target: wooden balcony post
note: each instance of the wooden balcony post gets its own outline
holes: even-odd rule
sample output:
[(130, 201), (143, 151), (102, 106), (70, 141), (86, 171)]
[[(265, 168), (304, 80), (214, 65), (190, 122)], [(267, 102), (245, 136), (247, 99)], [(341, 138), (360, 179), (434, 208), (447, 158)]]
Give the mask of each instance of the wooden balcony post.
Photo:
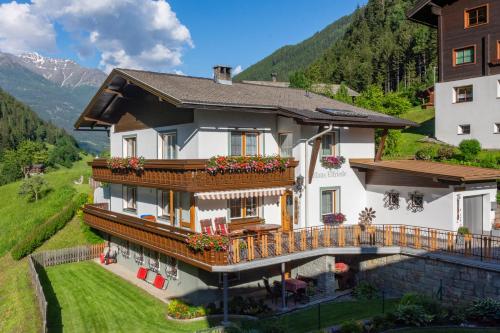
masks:
[(267, 256), (268, 258), (268, 235), (263, 233), (261, 241), (261, 245), (262, 249), (261, 248), (262, 257), (266, 258)]
[(301, 231), (301, 245), (300, 247), (301, 251), (305, 251), (306, 247), (306, 231), (307, 230), (303, 229)]
[(485, 236), (483, 239), (484, 244), (485, 256), (487, 258), (491, 258), (491, 237)]
[(318, 229), (316, 228), (314, 228), (312, 232), (313, 233), (312, 248), (317, 248), (318, 246)]
[(470, 234), (466, 234), (465, 236), (464, 234), (465, 246), (465, 255), (467, 256), (471, 254), (472, 244), (472, 235)]
[(420, 228), (415, 228), (415, 248), (420, 249), (421, 247), (421, 232)]
[(392, 225), (391, 227), (390, 225), (385, 228), (385, 246), (391, 246), (393, 245), (392, 238)]
[(254, 240), (252, 236), (248, 236), (247, 239), (247, 249), (248, 255), (247, 253), (248, 259), (249, 261), (254, 260), (255, 257)]
[(275, 242), (275, 254), (279, 256), (280, 255), (282, 255), (282, 234), (281, 232), (277, 232), (274, 236)]
[(239, 263), (240, 261), (240, 240), (238, 239), (234, 239), (233, 242), (233, 250), (232, 248), (233, 254), (233, 259), (234, 263)]
[(453, 234), (451, 232), (447, 232), (447, 251), (452, 252), (453, 252), (454, 243), (453, 240)]
[(325, 247), (329, 247), (331, 244), (330, 231), (331, 233), (331, 226), (327, 225), (324, 227), (323, 242)]
[(376, 244), (376, 227), (374, 226), (369, 226), (368, 229), (369, 239), (369, 243), (371, 246), (375, 246)]
[(431, 244), (430, 248), (433, 252), (434, 251), (437, 249), (437, 230), (433, 229), (430, 230)]
[(407, 241), (406, 226), (402, 225), (401, 227), (400, 225), (400, 246), (405, 247), (407, 246)]
[(356, 225), (352, 228), (354, 228), (353, 233), (354, 231), (354, 235), (353, 244), (355, 246), (359, 246), (361, 242), (361, 227), (358, 225)]
[(339, 226), (338, 229), (338, 239), (339, 247), (344, 247), (345, 245), (345, 230), (344, 226)]
[(293, 231), (289, 231), (288, 239), (289, 243), (289, 253), (293, 253), (295, 249), (295, 244), (294, 233)]

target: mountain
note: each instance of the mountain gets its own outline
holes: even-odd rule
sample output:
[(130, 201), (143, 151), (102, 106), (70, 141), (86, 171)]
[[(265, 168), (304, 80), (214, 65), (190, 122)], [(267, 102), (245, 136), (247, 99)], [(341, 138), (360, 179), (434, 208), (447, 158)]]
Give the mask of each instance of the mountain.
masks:
[(73, 130), (73, 124), (84, 108), (95, 93), (105, 77), (104, 73), (91, 69), (84, 68), (71, 61), (46, 58), (33, 54), (17, 56), (0, 52), (0, 87), (13, 96), (27, 105), (43, 119), (63, 128), (75, 137), (83, 149), (94, 152), (104, 149), (107, 145), (107, 138), (104, 133), (80, 132)]
[(280, 81), (288, 81), (290, 75), (295, 72), (300, 70), (304, 70), (310, 65), (333, 44), (346, 33), (345, 32), (352, 22), (355, 13), (342, 17), (311, 37), (297, 44), (284, 46), (277, 50), (273, 53), (240, 73), (233, 78), (237, 81), (246, 80), (270, 80), (272, 73), (277, 73), (277, 79)]
[(413, 97), (415, 91), (429, 85), (433, 84), (435, 67), (437, 63), (437, 38), (435, 30), (409, 21), (406, 17), (407, 11), (414, 5), (417, 0), (369, 0), (367, 4), (360, 10), (356, 12), (350, 25), (343, 36), (331, 45), (329, 49), (306, 70), (306, 76), (314, 82), (344, 82), (355, 90), (362, 91), (372, 84), (383, 87), (385, 91), (391, 91), (403, 89), (410, 92)]
[(12, 96), (0, 89), (0, 157), (5, 149), (16, 149), (21, 142), (26, 140), (35, 141), (42, 141), (54, 145), (62, 141), (70, 142), (75, 147), (77, 142), (66, 132), (50, 123), (44, 121), (34, 112), (27, 106), (17, 100)]

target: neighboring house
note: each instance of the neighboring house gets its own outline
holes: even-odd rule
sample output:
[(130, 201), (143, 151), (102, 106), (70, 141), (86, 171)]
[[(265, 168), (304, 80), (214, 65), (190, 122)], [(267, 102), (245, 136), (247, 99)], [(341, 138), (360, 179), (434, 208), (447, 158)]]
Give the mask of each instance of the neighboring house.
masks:
[(45, 169), (45, 165), (43, 164), (34, 164), (27, 167), (27, 174), (32, 175), (39, 175), (44, 173)]
[[(97, 159), (92, 163), (93, 179), (108, 184), (107, 190), (97, 189), (94, 196), (97, 205), (88, 205), (84, 210), (84, 218), (87, 224), (105, 233), (112, 245), (118, 248), (118, 263), (133, 271), (143, 266), (175, 278), (165, 291), (170, 297), (181, 296), (197, 303), (211, 301), (220, 297), (218, 288), (231, 278), (231, 286), (256, 286), (262, 276), (275, 277), (287, 273), (292, 276), (332, 272), (331, 257), (320, 251), (303, 251), (307, 246), (317, 244), (317, 232), (324, 230), (325, 220), (339, 213), (347, 215), (346, 224), (358, 224), (358, 214), (366, 207), (374, 207), (377, 212), (376, 224), (400, 224), (455, 230), (464, 224), (477, 233), (490, 230), (494, 217), (492, 206), (496, 196), (496, 179), (500, 177), (500, 171), (419, 161), (380, 161), (388, 129), (399, 129), (415, 125), (411, 122), (346, 104), (304, 90), (232, 82), (229, 67), (216, 66), (214, 79), (192, 77), (125, 69), (113, 69), (74, 126), (79, 130), (104, 130), (110, 132), (111, 157), (145, 157), (144, 169), (139, 171), (110, 170), (106, 160)], [(251, 158), (260, 155), (279, 155), (289, 163), (282, 171), (212, 174), (207, 171), (207, 159), (216, 156), (245, 156)], [(229, 230), (246, 236), (231, 241), (229, 252), (194, 252), (187, 247), (186, 240), (194, 233), (206, 232), (207, 222), (214, 228), (215, 219), (225, 221)], [(254, 244), (241, 230), (278, 229), (286, 233), (256, 239)], [(295, 249), (282, 256), (276, 248), (267, 246), (268, 242), (284, 242)], [(375, 128), (385, 129), (379, 149), (375, 152)], [(329, 258), (312, 270), (308, 264), (319, 258)], [(251, 250), (256, 243), (261, 249), (257, 256)]]
[[(268, 86), (277, 87), (287, 88), (290, 86), (290, 82), (281, 81), (277, 81), (277, 76), (274, 72), (271, 75), (271, 81), (259, 81), (243, 80), (242, 83)], [(329, 91), (331, 94), (336, 94), (341, 86), (340, 84), (320, 83), (313, 83), (311, 89), (312, 91), (321, 94)], [(348, 94), (354, 101), (360, 94), (356, 91), (346, 86)]]
[(418, 96), (422, 101), (422, 106), (421, 104), (422, 109), (427, 109), (434, 108), (435, 106), (435, 87), (431, 86), (419, 92)]
[(470, 0), (424, 0), (418, 2), (408, 16), (410, 20), (437, 28), (439, 49), (438, 54), (438, 63), (439, 81), (435, 86), (436, 102), (436, 135), (437, 139), (457, 146), (463, 139), (477, 138), (485, 149), (500, 149), (500, 1)]

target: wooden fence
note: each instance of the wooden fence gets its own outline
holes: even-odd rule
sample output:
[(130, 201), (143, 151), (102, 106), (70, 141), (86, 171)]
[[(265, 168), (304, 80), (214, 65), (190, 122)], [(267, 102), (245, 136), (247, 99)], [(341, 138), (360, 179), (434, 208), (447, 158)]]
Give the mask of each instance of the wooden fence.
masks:
[(31, 282), (33, 286), (37, 300), (39, 309), (41, 315), (42, 323), (42, 327), (41, 332), (43, 333), (47, 332), (47, 312), (48, 304), (45, 297), (38, 273), (39, 269), (43, 269), (43, 267), (40, 267), (39, 263), (30, 256), (28, 256), (29, 275), (30, 273)]
[(87, 245), (78, 247), (53, 250), (32, 254), (27, 257), (29, 268), (29, 272), (31, 280), (35, 293), (37, 299), (38, 305), (42, 320), (42, 327), (41, 332), (46, 333), (47, 331), (47, 313), (48, 305), (38, 273), (46, 267), (60, 264), (90, 260), (98, 257), (104, 251), (105, 243), (101, 244)]

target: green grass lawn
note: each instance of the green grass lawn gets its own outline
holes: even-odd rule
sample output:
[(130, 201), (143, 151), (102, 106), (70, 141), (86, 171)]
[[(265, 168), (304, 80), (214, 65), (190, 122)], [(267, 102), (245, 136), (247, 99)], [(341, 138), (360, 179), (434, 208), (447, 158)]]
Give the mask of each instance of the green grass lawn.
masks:
[(49, 332), (100, 332), (190, 332), (210, 326), (206, 321), (179, 324), (166, 319), (166, 305), (143, 291), (92, 262), (80, 262), (78, 263), (66, 264), (47, 268), (47, 276), (44, 277), (43, 282), (49, 304)]
[(87, 164), (91, 157), (87, 157), (82, 160), (75, 163), (72, 169), (62, 168), (44, 175), (52, 190), (44, 197), (37, 202), (28, 203), (25, 198), (18, 196), (20, 181), (8, 184), (0, 187), (0, 226), (2, 230), (0, 234), (0, 257), (2, 256), (14, 246), (17, 240), (21, 239), (30, 232), (33, 226), (43, 223), (47, 219), (59, 211), (66, 205), (77, 192), (88, 192), (90, 187), (86, 184), (80, 185), (74, 185), (73, 181), (79, 178), (80, 175), (84, 175), (86, 179), (90, 174), (90, 168)]
[(412, 329), (399, 330), (396, 332), (413, 333), (480, 333), (484, 332), (489, 333), (500, 333), (500, 329), (496, 329), (474, 328), (422, 328), (418, 329), (410, 328)]
[[(357, 301), (335, 302), (322, 304), (318, 312), (318, 306), (314, 306), (302, 310), (298, 310), (282, 316), (278, 319), (274, 318), (262, 320), (262, 325), (270, 324), (277, 321), (286, 328), (286, 332), (305, 332), (317, 330), (319, 327), (323, 328), (335, 325), (341, 324), (346, 321), (351, 320), (356, 320), (367, 319), (382, 313), (382, 300), (370, 300), (366, 301)], [(400, 300), (389, 299), (385, 301), (385, 311), (392, 311)], [(242, 323), (243, 327), (252, 326), (253, 322)]]

